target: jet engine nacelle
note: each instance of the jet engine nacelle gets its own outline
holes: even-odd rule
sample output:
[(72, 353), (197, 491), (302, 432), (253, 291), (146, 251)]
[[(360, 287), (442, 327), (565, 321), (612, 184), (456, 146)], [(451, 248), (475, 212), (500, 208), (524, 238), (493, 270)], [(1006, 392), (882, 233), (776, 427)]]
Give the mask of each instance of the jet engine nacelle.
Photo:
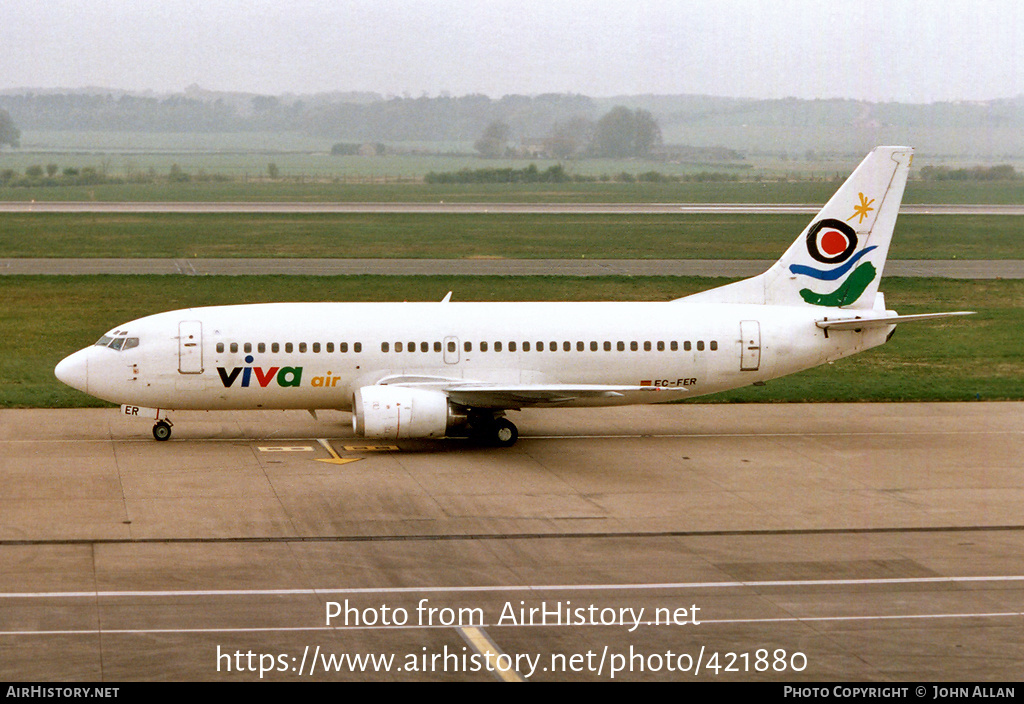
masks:
[(375, 385), (360, 388), (355, 392), (353, 402), (353, 429), (357, 435), (370, 438), (394, 439), (405, 438), (441, 438), (451, 434), (453, 430), (466, 424), (467, 418), (455, 410), (445, 394), (438, 391), (415, 389), (399, 386)]

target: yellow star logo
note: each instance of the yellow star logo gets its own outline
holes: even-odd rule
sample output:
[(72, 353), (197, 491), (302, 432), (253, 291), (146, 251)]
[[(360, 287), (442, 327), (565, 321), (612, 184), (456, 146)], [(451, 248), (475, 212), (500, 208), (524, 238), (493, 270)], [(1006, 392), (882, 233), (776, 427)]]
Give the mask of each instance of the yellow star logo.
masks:
[(860, 204), (854, 207), (854, 214), (849, 217), (847, 221), (859, 216), (858, 224), (862, 223), (870, 211), (875, 209), (869, 206), (874, 202), (874, 199), (869, 199), (861, 192), (859, 194)]

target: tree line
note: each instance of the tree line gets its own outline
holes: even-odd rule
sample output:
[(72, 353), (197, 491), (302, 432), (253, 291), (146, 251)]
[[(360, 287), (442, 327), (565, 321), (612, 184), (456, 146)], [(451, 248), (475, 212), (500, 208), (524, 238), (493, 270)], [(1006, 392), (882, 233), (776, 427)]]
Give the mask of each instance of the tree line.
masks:
[(481, 156), (489, 157), (533, 155), (559, 159), (586, 157), (622, 158), (651, 156), (653, 152), (662, 146), (662, 132), (657, 120), (649, 111), (642, 109), (631, 110), (622, 105), (614, 107), (595, 122), (583, 116), (575, 116), (565, 121), (555, 122), (546, 137), (529, 143), (525, 143), (526, 136), (520, 135), (518, 145), (513, 144), (513, 129), (501, 119), (490, 122), (474, 146)]
[(671, 175), (652, 170), (637, 174), (623, 171), (617, 174), (589, 175), (568, 173), (561, 164), (553, 165), (542, 171), (532, 163), (524, 168), (496, 168), (464, 169), (448, 172), (429, 172), (424, 178), (425, 182), (431, 184), (506, 184), (529, 183), (592, 183), (597, 182), (640, 183), (718, 182), (738, 181), (740, 177), (736, 173), (716, 172), (702, 172), (683, 175)]
[(174, 95), (161, 98), (128, 94), (33, 93), (0, 95), (0, 105), (23, 130), (84, 130), (158, 132), (200, 132), (291, 131), (348, 142), (371, 143), (394, 141), (474, 141), (488, 124), (498, 119), (510, 125), (517, 135), (546, 135), (554, 124), (580, 116), (592, 120), (598, 111), (591, 97), (572, 95), (506, 96), (496, 100), (483, 95), (408, 98), (404, 97), (383, 98), (368, 96), (307, 96), (291, 99), (237, 94), (207, 94), (200, 92), (193, 95)]
[[(211, 174), (204, 171), (194, 174), (185, 171), (175, 162), (166, 174), (160, 174), (153, 168), (144, 171), (136, 170), (117, 175), (109, 173), (106, 166), (97, 167), (93, 166), (60, 168), (55, 162), (44, 165), (37, 164), (25, 167), (24, 174), (9, 168), (0, 169), (0, 187), (52, 187), (139, 184), (205, 182), (224, 182), (236, 180), (232, 177), (221, 174)], [(270, 168), (277, 169), (273, 164), (268, 164), (268, 171), (273, 179), (278, 177)]]
[[(647, 156), (662, 145), (661, 126), (650, 111), (618, 105), (594, 120), (595, 106), (589, 98), (574, 95), (508, 96), (496, 101), (486, 97), (399, 99), (361, 103), (306, 104), (302, 101), (286, 103), (274, 97), (254, 96), (246, 103), (175, 96), (161, 100), (130, 95), (48, 94), (42, 95), (0, 96), (0, 104), (10, 104), (22, 123), (37, 129), (61, 129), (192, 132), (296, 129), (323, 136), (343, 135), (367, 141), (336, 142), (331, 153), (340, 155), (360, 153), (364, 144), (373, 144), (378, 155), (384, 152), (383, 140), (441, 140), (464, 141), (479, 136), (474, 145), (481, 155), (491, 157), (511, 155), (513, 141), (533, 144), (534, 154), (554, 158)], [(10, 114), (0, 107), (0, 142), (17, 146), (20, 134)]]
[(0, 149), (6, 144), (17, 148), (20, 144), (20, 130), (18, 130), (9, 114), (4, 110), (0, 108)]
[[(484, 95), (399, 97), (367, 93), (340, 93), (274, 96), (206, 91), (192, 85), (182, 93), (165, 95), (108, 90), (87, 92), (22, 91), (0, 93), (0, 108), (10, 119), (0, 124), (0, 146), (17, 144), (20, 135), (14, 130), (217, 133), (292, 132), (340, 143), (447, 142), (463, 145), (479, 141), (488, 125), (497, 122), (507, 125), (516, 140), (555, 158), (572, 158), (590, 150), (600, 120), (618, 106), (652, 115), (670, 143), (683, 141), (701, 149), (722, 146), (750, 154), (797, 154), (814, 149), (823, 154), (854, 156), (876, 144), (907, 140), (925, 153), (963, 157), (973, 155), (1001, 159), (1018, 158), (1024, 151), (1024, 96), (1000, 100), (921, 104), (883, 103), (839, 99), (819, 100), (759, 100), (687, 95), (662, 96), (642, 95), (596, 98), (573, 94), (515, 95), (493, 98)], [(620, 146), (605, 142), (603, 153), (623, 153)]]

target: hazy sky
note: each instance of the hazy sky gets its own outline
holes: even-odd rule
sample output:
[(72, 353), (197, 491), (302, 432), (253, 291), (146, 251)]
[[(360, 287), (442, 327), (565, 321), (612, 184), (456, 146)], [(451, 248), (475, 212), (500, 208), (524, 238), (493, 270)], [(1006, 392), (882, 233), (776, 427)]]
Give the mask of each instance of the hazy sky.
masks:
[(595, 96), (692, 93), (742, 97), (851, 98), (911, 102), (1012, 97), (1024, 94), (1024, 4), (1018, 0), (490, 0), (0, 0), (0, 89), (23, 87), (72, 88), (91, 86), (171, 92), (196, 83), (203, 88), (271, 94), (363, 90), (389, 95), (488, 94), (571, 92)]

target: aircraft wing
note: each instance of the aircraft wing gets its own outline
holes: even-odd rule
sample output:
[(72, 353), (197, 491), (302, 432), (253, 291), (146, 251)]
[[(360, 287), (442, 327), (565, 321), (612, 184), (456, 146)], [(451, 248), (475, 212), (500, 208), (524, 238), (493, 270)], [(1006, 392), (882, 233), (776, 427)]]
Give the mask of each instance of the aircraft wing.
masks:
[(395, 375), (382, 379), (377, 383), (399, 386), (434, 389), (444, 392), (454, 403), (477, 408), (502, 409), (520, 409), (526, 407), (552, 407), (585, 404), (587, 400), (623, 398), (627, 396), (641, 395), (650, 402), (680, 398), (688, 390), (683, 387), (644, 386), (634, 385), (548, 384), (502, 384), (441, 377)]
[(681, 397), (685, 389), (672, 387), (613, 385), (573, 385), (541, 384), (507, 385), (467, 384), (445, 389), (449, 398), (456, 403), (477, 408), (516, 409), (527, 407), (547, 407), (573, 405), (591, 399), (605, 399), (622, 398), (628, 395), (642, 394), (646, 396), (662, 395), (666, 401), (674, 397)]

